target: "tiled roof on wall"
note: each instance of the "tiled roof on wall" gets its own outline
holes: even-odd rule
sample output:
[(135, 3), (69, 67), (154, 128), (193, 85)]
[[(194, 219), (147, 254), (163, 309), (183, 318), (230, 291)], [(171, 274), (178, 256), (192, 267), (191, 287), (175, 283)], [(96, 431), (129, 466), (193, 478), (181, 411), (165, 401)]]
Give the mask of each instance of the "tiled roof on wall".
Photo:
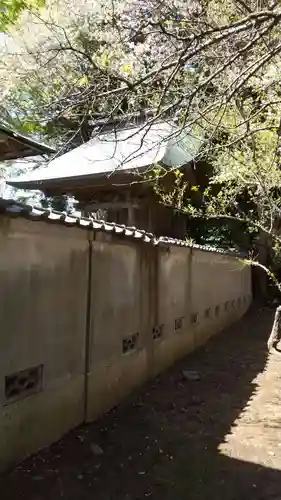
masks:
[(171, 238), (163, 236), (158, 238), (155, 235), (144, 230), (119, 224), (82, 216), (77, 217), (66, 213), (53, 210), (34, 207), (12, 200), (0, 199), (0, 214), (12, 217), (23, 217), (31, 221), (39, 221), (64, 225), (70, 227), (76, 227), (83, 229), (92, 230), (96, 232), (100, 231), (107, 234), (113, 234), (155, 245), (170, 245), (193, 248), (216, 253), (232, 255), (237, 257), (240, 254), (221, 249), (189, 243), (183, 240)]

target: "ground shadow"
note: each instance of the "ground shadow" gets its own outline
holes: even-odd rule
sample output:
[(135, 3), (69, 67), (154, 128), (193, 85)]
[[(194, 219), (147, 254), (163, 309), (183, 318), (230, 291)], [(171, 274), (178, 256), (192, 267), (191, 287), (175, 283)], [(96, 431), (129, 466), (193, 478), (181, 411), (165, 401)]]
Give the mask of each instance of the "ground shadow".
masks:
[[(134, 500), (147, 498), (170, 500), (219, 500), (250, 500), (281, 499), (281, 472), (273, 469), (225, 456), (219, 452), (219, 447), (256, 391), (254, 380), (258, 373), (263, 371), (267, 361), (266, 340), (272, 323), (273, 311), (253, 311), (222, 335), (210, 341), (208, 345), (189, 356), (150, 384), (139, 393), (94, 424), (81, 427), (56, 444), (27, 460), (16, 469), (4, 475), (0, 481), (1, 500), (57, 500), (63, 498), (70, 500)], [(182, 379), (182, 368), (199, 370), (201, 380), (190, 382)]]

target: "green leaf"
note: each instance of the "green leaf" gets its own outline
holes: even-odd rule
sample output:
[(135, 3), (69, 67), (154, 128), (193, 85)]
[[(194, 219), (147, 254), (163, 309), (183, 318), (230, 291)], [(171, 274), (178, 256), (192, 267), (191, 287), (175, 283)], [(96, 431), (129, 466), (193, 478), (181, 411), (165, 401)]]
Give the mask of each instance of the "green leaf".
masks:
[(89, 82), (88, 77), (85, 75), (83, 76), (78, 80), (78, 84), (81, 85), (87, 85)]
[(108, 54), (107, 53), (103, 53), (100, 58), (101, 64), (104, 66), (108, 66), (110, 61), (110, 58)]
[(133, 70), (132, 69), (130, 64), (123, 64), (125, 65), (121, 66), (121, 70), (127, 73), (129, 73)]
[(175, 169), (174, 171), (174, 175), (179, 178), (183, 176), (184, 175), (183, 172), (182, 173), (179, 169)]

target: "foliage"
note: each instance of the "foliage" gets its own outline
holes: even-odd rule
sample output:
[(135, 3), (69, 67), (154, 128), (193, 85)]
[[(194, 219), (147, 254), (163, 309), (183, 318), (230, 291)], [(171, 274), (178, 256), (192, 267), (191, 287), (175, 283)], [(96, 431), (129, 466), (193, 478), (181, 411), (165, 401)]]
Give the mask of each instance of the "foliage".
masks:
[(0, 0), (0, 32), (5, 32), (12, 25), (17, 21), (20, 15), (24, 10), (28, 9), (30, 10), (39, 8), (44, 6), (45, 2), (44, 0)]
[(251, 0), (247, 2), (232, 0), (193, 0), (189, 2), (182, 0), (115, 0), (88, 1), (62, 0), (56, 2), (49, 0), (44, 10), (23, 16), (21, 22), (11, 34), (6, 52), (3, 57), (5, 72), (0, 73), (0, 80), (7, 96), (4, 114), (26, 130), (60, 136), (61, 143), (67, 147), (67, 141), (82, 142), (88, 137), (88, 122), (102, 116), (108, 120), (148, 109), (152, 110), (151, 123), (161, 118), (176, 117), (184, 128), (194, 127), (197, 122), (210, 137), (216, 133), (215, 125), (241, 95), (253, 77), (259, 79), (261, 74), (278, 57), (281, 13), (277, 2)]
[[(220, 221), (224, 224), (235, 223), (243, 224), (251, 239), (252, 252), (246, 262), (262, 268), (281, 292), (281, 286), (278, 280), (281, 264), (281, 176), (279, 150), (280, 145), (279, 128), (278, 122), (273, 128), (264, 119), (263, 124), (264, 130), (257, 130), (238, 143), (233, 142), (233, 147), (228, 143), (226, 148), (220, 145), (213, 160), (214, 174), (211, 178), (209, 186), (202, 193), (202, 204), (199, 208), (190, 203), (185, 204), (184, 209), (192, 218), (199, 219), (205, 218), (210, 221)], [(253, 248), (258, 248), (262, 241), (266, 248), (267, 257), (265, 261), (261, 261), (257, 249), (254, 253)]]

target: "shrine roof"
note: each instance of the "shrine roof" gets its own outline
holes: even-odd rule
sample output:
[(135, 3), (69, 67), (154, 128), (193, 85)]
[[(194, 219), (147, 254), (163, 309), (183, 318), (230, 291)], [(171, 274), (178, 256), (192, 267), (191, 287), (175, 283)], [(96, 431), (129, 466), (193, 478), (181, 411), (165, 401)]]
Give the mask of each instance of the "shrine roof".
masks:
[(11, 160), (33, 156), (40, 155), (53, 154), (56, 152), (55, 149), (47, 145), (34, 140), (27, 136), (13, 130), (6, 126), (7, 125), (0, 124), (0, 161)]
[(196, 157), (202, 143), (201, 139), (184, 130), (180, 130), (173, 122), (161, 122), (123, 129), (97, 135), (82, 145), (52, 160), (44, 166), (34, 170), (27, 174), (7, 180), (7, 183), (15, 187), (29, 189), (43, 189), (57, 185), (64, 185), (67, 181), (85, 183), (96, 178), (102, 178), (113, 179), (120, 174), (131, 175), (136, 175), (149, 169), (154, 165), (159, 163), (169, 169), (184, 166)]

